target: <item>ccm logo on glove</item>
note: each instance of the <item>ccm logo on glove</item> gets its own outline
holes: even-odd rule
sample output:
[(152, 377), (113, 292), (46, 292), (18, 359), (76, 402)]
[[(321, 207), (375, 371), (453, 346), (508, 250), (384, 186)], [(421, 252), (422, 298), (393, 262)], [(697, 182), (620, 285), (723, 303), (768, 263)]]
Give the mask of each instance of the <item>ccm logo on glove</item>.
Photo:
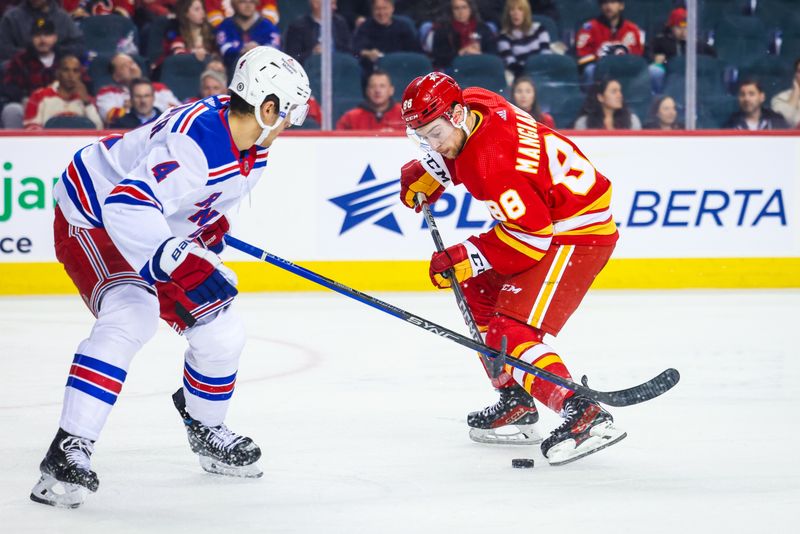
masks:
[(490, 269), (491, 265), (483, 255), (471, 241), (467, 240), (461, 244), (450, 247), (441, 252), (437, 252), (432, 255), (430, 263), (429, 274), (432, 282), (436, 287), (441, 289), (451, 287), (451, 280), (445, 275), (449, 269), (453, 269), (457, 282), (461, 283)]

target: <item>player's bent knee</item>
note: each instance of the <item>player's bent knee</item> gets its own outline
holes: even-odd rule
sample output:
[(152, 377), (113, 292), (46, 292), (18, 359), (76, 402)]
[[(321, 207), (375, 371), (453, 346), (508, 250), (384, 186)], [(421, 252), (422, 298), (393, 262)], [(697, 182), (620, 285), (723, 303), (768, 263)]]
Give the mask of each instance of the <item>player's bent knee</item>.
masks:
[(98, 327), (112, 328), (123, 334), (126, 339), (131, 343), (141, 347), (154, 336), (157, 330), (159, 321), (159, 306), (158, 299), (144, 288), (131, 284), (127, 284), (113, 288), (103, 297), (98, 318)]
[(243, 349), (246, 341), (246, 333), (243, 322), (235, 309), (229, 308), (219, 313), (211, 322), (194, 328), (188, 331), (187, 335), (193, 348), (200, 348), (201, 352), (205, 355), (204, 360), (209, 361), (217, 359), (226, 360), (233, 356), (238, 356)]

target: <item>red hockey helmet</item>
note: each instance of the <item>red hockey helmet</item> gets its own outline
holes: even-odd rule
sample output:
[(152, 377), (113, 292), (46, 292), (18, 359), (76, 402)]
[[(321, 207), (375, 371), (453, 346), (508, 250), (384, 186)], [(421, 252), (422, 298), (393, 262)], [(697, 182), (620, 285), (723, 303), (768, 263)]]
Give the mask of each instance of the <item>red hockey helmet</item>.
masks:
[(427, 75), (415, 78), (408, 86), (403, 93), (401, 107), (402, 117), (408, 128), (415, 129), (431, 122), (441, 116), (450, 112), (452, 105), (456, 103), (464, 105), (461, 88), (453, 78), (443, 73), (433, 72)]

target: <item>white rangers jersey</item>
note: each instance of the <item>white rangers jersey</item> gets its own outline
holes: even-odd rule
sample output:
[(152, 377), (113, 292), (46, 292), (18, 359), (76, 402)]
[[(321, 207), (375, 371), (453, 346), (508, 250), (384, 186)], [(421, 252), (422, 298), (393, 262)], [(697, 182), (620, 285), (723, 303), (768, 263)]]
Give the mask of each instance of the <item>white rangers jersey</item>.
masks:
[(156, 120), (124, 134), (112, 134), (79, 150), (74, 156), (55, 188), (54, 195), (67, 221), (74, 226), (89, 228), (105, 228), (124, 258), (152, 284), (148, 262), (159, 246), (170, 237), (195, 238), (209, 225), (238, 204), (260, 179), (267, 164), (268, 149), (257, 145), (241, 153), (233, 143), (228, 120), (228, 96), (217, 96), (171, 109)]

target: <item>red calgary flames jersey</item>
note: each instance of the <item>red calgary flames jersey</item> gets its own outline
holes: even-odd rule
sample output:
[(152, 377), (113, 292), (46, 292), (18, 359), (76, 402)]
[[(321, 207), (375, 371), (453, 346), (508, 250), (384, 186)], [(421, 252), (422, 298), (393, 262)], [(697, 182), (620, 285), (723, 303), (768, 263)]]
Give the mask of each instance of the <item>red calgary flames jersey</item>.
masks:
[(644, 52), (641, 36), (641, 31), (637, 25), (629, 20), (623, 19), (614, 30), (601, 18), (595, 18), (586, 22), (579, 31), (576, 37), (576, 49), (578, 57), (578, 63), (582, 65), (592, 62), (603, 56), (628, 53), (641, 56)]
[(514, 274), (529, 268), (543, 257), (551, 244), (614, 244), (619, 236), (610, 210), (611, 182), (598, 172), (574, 143), (557, 132), (535, 121), (529, 114), (510, 104), (502, 97), (488, 90), (471, 88), (463, 91), (464, 101), (478, 120), (456, 160), (447, 162), (455, 183), (462, 183), (476, 199), (485, 202), (493, 218), (500, 222), (493, 229), (477, 237), (476, 245), (497, 271), (503, 274)]

